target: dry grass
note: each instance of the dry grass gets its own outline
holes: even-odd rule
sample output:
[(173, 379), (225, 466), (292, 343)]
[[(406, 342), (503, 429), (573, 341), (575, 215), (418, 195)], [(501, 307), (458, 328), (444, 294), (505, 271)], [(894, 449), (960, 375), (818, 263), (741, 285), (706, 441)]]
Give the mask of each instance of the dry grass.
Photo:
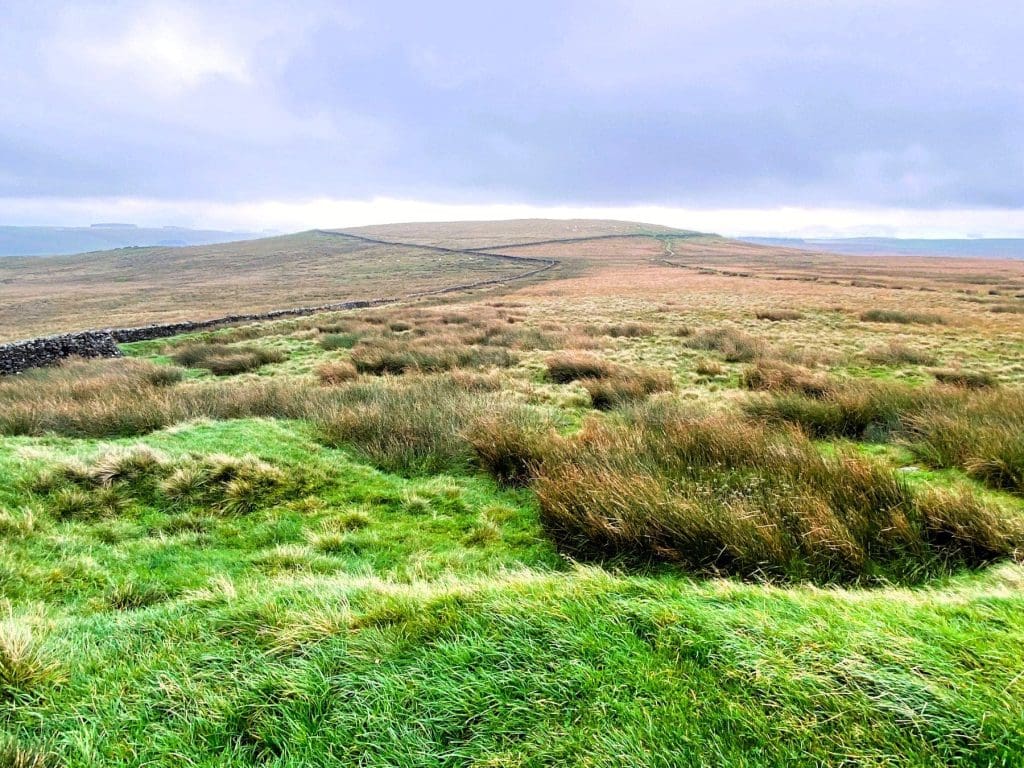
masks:
[(279, 350), (249, 345), (231, 345), (215, 342), (193, 342), (171, 350), (171, 358), (180, 365), (192, 368), (203, 368), (218, 376), (232, 375), (255, 370), (267, 364), (283, 362), (286, 358), (285, 353)]
[(750, 362), (761, 356), (765, 351), (765, 346), (763, 342), (737, 328), (728, 327), (701, 330), (688, 337), (684, 343), (689, 348), (721, 353), (726, 362)]
[(934, 365), (937, 359), (934, 353), (928, 350), (904, 341), (892, 340), (886, 344), (874, 347), (865, 352), (865, 357), (871, 362), (882, 365)]
[(921, 312), (912, 312), (890, 309), (873, 309), (862, 312), (859, 317), (861, 321), (868, 322), (908, 324), (922, 324), (926, 325), (943, 324), (947, 322), (944, 316), (935, 313)]
[(969, 389), (986, 389), (996, 387), (998, 383), (997, 379), (991, 374), (986, 372), (966, 370), (961, 368), (949, 368), (945, 369), (932, 369), (928, 371), (938, 382), (949, 385)]
[(649, 369), (633, 369), (618, 365), (611, 375), (600, 378), (588, 378), (581, 380), (582, 384), (589, 394), (593, 407), (603, 411), (640, 401), (652, 394), (671, 391), (675, 388), (675, 382), (668, 372)]
[(136, 360), (95, 360), (91, 361), (71, 361), (57, 368), (33, 371), (18, 377), (0, 381), (0, 433), (11, 435), (35, 435), (56, 434), (72, 437), (131, 437), (195, 418), (226, 419), (259, 416), (303, 418), (325, 406), (329, 393), (314, 386), (286, 380), (260, 379), (242, 381), (163, 383), (162, 366)]
[(787, 309), (771, 309), (769, 310), (762, 310), (755, 312), (755, 317), (760, 320), (766, 320), (775, 322), (784, 321), (792, 321), (802, 319), (803, 313), (795, 310)]
[(391, 341), (369, 342), (363, 341), (352, 352), (351, 360), (359, 372), (377, 375), (390, 374), (399, 375), (411, 372), (438, 372), (461, 368), (509, 367), (515, 363), (516, 357), (505, 348), (464, 346), (456, 338), (448, 339), (446, 344), (439, 336), (426, 339), (411, 341), (395, 340)]
[(563, 353), (548, 358), (545, 362), (548, 377), (555, 383), (565, 384), (584, 379), (593, 380), (604, 378), (611, 376), (615, 368), (613, 364), (592, 355), (577, 353)]
[(741, 375), (741, 384), (746, 388), (751, 390), (775, 392), (796, 392), (813, 397), (821, 397), (830, 389), (830, 380), (820, 373), (815, 373), (805, 368), (776, 361), (761, 361), (748, 369)]
[(350, 300), (394, 297), (495, 278), (510, 277), (527, 270), (530, 266), (480, 255), (439, 253), (412, 246), (376, 245), (337, 235), (311, 232), (244, 242), (182, 248), (144, 248), (45, 258), (5, 258), (0, 264), (0, 282), (5, 285), (0, 321), (2, 335), (10, 339), (81, 329), (143, 325), (147, 323), (205, 319), (234, 314), (321, 305)]
[(319, 364), (315, 371), (317, 377), (322, 383), (330, 385), (335, 385), (351, 381), (357, 378), (359, 374), (355, 366), (350, 361), (336, 360), (332, 360)]
[(505, 406), (479, 414), (471, 423), (464, 433), (475, 454), (477, 463), (503, 485), (508, 486), (524, 485), (531, 481), (541, 460), (545, 447), (555, 434), (555, 423), (551, 418), (533, 409), (514, 405)]
[(726, 416), (693, 417), (665, 404), (638, 410), (622, 423), (589, 423), (578, 437), (553, 442), (545, 453), (535, 484), (546, 523), (563, 546), (574, 552), (666, 560), (691, 570), (828, 581), (871, 578), (914, 578), (923, 571), (953, 563), (977, 564), (1019, 553), (1024, 534), (1018, 520), (959, 491), (964, 502), (953, 511), (933, 496), (919, 496), (892, 470), (866, 457), (844, 452), (824, 455), (798, 431), (773, 431)]

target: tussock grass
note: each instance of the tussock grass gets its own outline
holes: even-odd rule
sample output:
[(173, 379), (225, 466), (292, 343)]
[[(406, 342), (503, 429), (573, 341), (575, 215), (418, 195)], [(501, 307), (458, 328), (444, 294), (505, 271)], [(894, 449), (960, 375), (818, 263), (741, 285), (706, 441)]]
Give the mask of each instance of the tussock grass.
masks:
[(226, 376), (255, 370), (267, 364), (283, 362), (286, 358), (285, 353), (279, 350), (247, 345), (230, 345), (214, 342), (199, 342), (186, 344), (172, 353), (171, 358), (180, 365), (192, 368), (203, 368), (218, 376)]
[(223, 454), (194, 455), (173, 459), (144, 445), (120, 447), (102, 451), (87, 461), (66, 462), (44, 471), (34, 480), (34, 490), (45, 495), (47, 508), (60, 520), (88, 520), (122, 515), (134, 503), (139, 502), (186, 511), (197, 509), (228, 515), (243, 515), (297, 494), (306, 487), (309, 477), (299, 468), (280, 469), (250, 454), (240, 457)]
[(701, 360), (695, 367), (695, 371), (698, 375), (710, 377), (723, 376), (726, 372), (722, 364), (714, 360)]
[(970, 389), (988, 389), (998, 386), (998, 382), (995, 376), (987, 372), (966, 370), (961, 368), (946, 368), (944, 369), (932, 369), (928, 371), (937, 381), (943, 384)]
[(547, 443), (555, 433), (555, 423), (552, 418), (534, 409), (519, 405), (506, 405), (497, 409), (490, 409), (479, 414), (469, 425), (464, 434), (466, 439), (473, 449), (478, 464), (495, 478), (501, 486), (525, 486), (533, 477)]
[[(209, 377), (131, 359), (80, 364), (0, 381), (0, 429), (36, 436), (0, 439), (0, 616), (41, 612), (30, 625), (45, 661), (60, 660), (59, 677), (0, 693), (3, 726), (16, 750), (53, 749), (58, 765), (269, 764), (676, 765), (709, 753), (721, 764), (1016, 764), (1024, 749), (1019, 649), (1024, 641), (1022, 569), (1009, 561), (975, 573), (962, 568), (1008, 558), (1022, 500), (980, 486), (1020, 488), (1016, 387), (1023, 378), (1009, 316), (980, 323), (990, 298), (962, 325), (951, 325), (961, 290), (1009, 292), (1010, 264), (994, 284), (976, 279), (987, 266), (922, 260), (919, 272), (877, 260), (736, 265), (732, 247), (701, 238), (691, 261), (719, 275), (655, 267), (590, 277), (567, 261), (591, 246), (554, 247), (570, 280), (525, 289), (514, 313), (461, 296), (262, 324), (237, 335), (219, 332), (189, 338), (230, 345), (251, 340), (291, 355), (271, 376)], [(353, 334), (351, 347), (491, 348), (524, 353), (516, 364), (361, 377), (323, 386), (317, 366), (350, 359), (319, 344), (327, 334)], [(975, 390), (922, 381), (930, 364), (901, 360), (865, 373), (864, 350), (893, 338), (1000, 377), (1000, 388)], [(910, 311), (949, 312), (951, 326), (918, 326), (911, 335), (848, 320), (871, 302), (849, 282), (915, 287), (926, 278), (930, 292), (877, 301)], [(686, 390), (589, 412), (586, 389), (615, 387), (650, 367), (681, 372)], [(690, 353), (672, 332), (682, 324), (764, 335), (765, 345), (745, 365), (727, 365), (720, 349)], [(560, 387), (538, 372), (546, 357), (609, 348), (608, 373)], [(749, 420), (745, 402), (795, 401), (794, 412), (823, 426), (821, 441), (774, 417)], [(642, 339), (586, 335), (629, 318), (654, 329)], [(771, 325), (753, 320), (757, 308), (791, 306), (805, 318)], [(340, 413), (354, 427), (326, 448), (316, 435)], [(124, 345), (126, 354), (162, 361), (167, 340)], [(724, 270), (775, 276), (788, 282), (747, 281)], [(844, 432), (859, 440), (891, 440), (891, 446), (848, 444)], [(664, 244), (640, 242), (645, 263)], [(142, 434), (171, 425), (136, 441), (95, 439)], [(602, 264), (619, 239), (599, 244)], [(675, 239), (671, 248), (685, 261), (686, 240)]]
[(33, 371), (18, 377), (0, 381), (0, 433), (11, 435), (33, 435), (56, 434), (72, 437), (128, 437), (142, 435), (170, 425), (198, 418), (229, 419), (259, 416), (302, 418), (320, 409), (334, 396), (311, 383), (266, 379), (247, 381), (188, 383), (169, 386), (152, 383), (161, 366), (143, 361), (122, 360), (73, 361), (56, 368)]
[(535, 483), (546, 524), (560, 543), (573, 552), (666, 560), (693, 571), (826, 581), (919, 578), (923, 572), (1018, 555), (1024, 537), (1019, 520), (973, 498), (950, 511), (941, 499), (928, 497), (924, 502), (895, 471), (866, 457), (842, 451), (825, 456), (798, 430), (776, 431), (726, 416), (694, 417), (661, 403), (641, 408), (616, 423), (589, 422), (579, 436), (549, 445)]
[(1018, 304), (999, 304), (990, 306), (989, 311), (994, 313), (1007, 314), (1024, 314), (1024, 303)]
[(779, 361), (763, 360), (744, 371), (741, 377), (741, 383), (746, 389), (775, 392), (796, 392), (815, 398), (823, 396), (830, 388), (830, 380), (825, 376), (802, 367), (790, 365)]
[(383, 385), (354, 387), (349, 390), (349, 403), (319, 415), (315, 421), (320, 439), (329, 446), (349, 446), (373, 465), (388, 471), (409, 475), (465, 471), (473, 457), (469, 445), (461, 436), (466, 426), (482, 406), (479, 396), (468, 393), (440, 377), (420, 377)]
[(946, 319), (943, 315), (925, 312), (913, 312), (890, 309), (871, 309), (863, 312), (859, 315), (860, 321), (869, 322), (907, 324), (920, 324), (929, 325), (947, 323)]
[(322, 336), (319, 343), (323, 350), (330, 351), (353, 348), (363, 336), (358, 333), (349, 333), (330, 333)]
[(4, 768), (57, 768), (60, 763), (52, 752), (26, 746), (8, 737), (0, 735), (0, 765)]
[(29, 537), (42, 527), (43, 523), (37, 510), (32, 507), (24, 506), (14, 510), (0, 507), (0, 539), (11, 539), (18, 538), (23, 539)]
[(581, 382), (590, 397), (593, 407), (603, 411), (640, 401), (652, 394), (671, 391), (675, 388), (675, 382), (668, 372), (649, 369), (634, 369), (621, 366), (615, 369), (612, 375), (594, 379), (585, 379)]
[(825, 382), (822, 389), (808, 393), (783, 386), (771, 399), (755, 399), (745, 404), (745, 409), (749, 415), (770, 421), (797, 424), (809, 434), (818, 438), (839, 437), (882, 440), (886, 439), (899, 429), (905, 416), (928, 409), (947, 407), (956, 399), (955, 393), (937, 389), (919, 388), (896, 382), (853, 380), (842, 382), (831, 380)]
[(648, 323), (634, 322), (609, 324), (595, 327), (593, 330), (597, 335), (602, 335), (617, 338), (640, 338), (654, 335), (656, 331), (654, 326)]
[(557, 383), (570, 383), (578, 380), (586, 390), (594, 407), (601, 410), (607, 410), (640, 400), (654, 393), (670, 391), (676, 387), (673, 378), (668, 372), (645, 368), (636, 368), (614, 363), (589, 355), (577, 353), (563, 353), (547, 358), (546, 363), (548, 378)]
[(865, 358), (874, 363), (882, 365), (934, 365), (937, 359), (934, 353), (929, 350), (914, 346), (907, 342), (892, 340), (888, 344), (871, 348), (865, 352)]
[(390, 374), (399, 375), (411, 372), (440, 372), (460, 368), (509, 367), (517, 360), (508, 350), (501, 348), (462, 346), (456, 339), (441, 345), (435, 338), (429, 342), (411, 342), (397, 341), (359, 344), (352, 352), (352, 361), (359, 372), (377, 375)]
[(1024, 494), (1024, 394), (1018, 391), (996, 391), (963, 392), (958, 396), (950, 396), (950, 402), (907, 413), (904, 419), (907, 444), (924, 460), (938, 467), (957, 467), (990, 486)]
[(315, 371), (317, 377), (322, 383), (330, 385), (335, 385), (351, 381), (358, 378), (359, 373), (354, 365), (350, 361), (332, 360), (319, 364)]
[(0, 702), (15, 701), (32, 694), (39, 688), (59, 682), (63, 676), (60, 664), (45, 646), (37, 633), (23, 620), (10, 616), (0, 620)]
[(719, 352), (727, 362), (751, 362), (765, 353), (765, 345), (759, 340), (739, 329), (730, 327), (699, 330), (686, 338), (684, 345), (693, 349)]
[(820, 438), (839, 437), (874, 440), (896, 439), (904, 443), (923, 460), (936, 467), (961, 469), (990, 486), (1024, 494), (1024, 394), (1019, 391), (957, 386), (916, 387), (906, 384), (856, 380), (847, 382), (830, 382), (822, 392), (783, 391), (769, 399), (756, 399), (745, 404), (747, 414), (773, 422), (797, 424), (808, 434)]
[(580, 353), (562, 353), (548, 358), (545, 362), (547, 374), (551, 381), (562, 384), (584, 379), (593, 380), (605, 378), (611, 376), (614, 370), (613, 364), (600, 358), (591, 355)]
[(803, 313), (795, 310), (787, 309), (771, 309), (767, 310), (755, 311), (755, 317), (760, 320), (766, 320), (774, 322), (799, 320), (803, 318)]

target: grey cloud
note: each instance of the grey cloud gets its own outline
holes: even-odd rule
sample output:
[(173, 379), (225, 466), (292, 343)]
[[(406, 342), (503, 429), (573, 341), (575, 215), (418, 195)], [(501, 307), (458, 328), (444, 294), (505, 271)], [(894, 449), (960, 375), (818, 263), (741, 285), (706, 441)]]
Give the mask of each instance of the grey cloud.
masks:
[[(0, 73), (0, 196), (123, 195), (225, 199), (414, 196), (450, 201), (597, 204), (653, 203), (698, 206), (831, 205), (1023, 207), (1024, 196), (1024, 21), (1015, 2), (906, 2), (651, 2), (526, 2), (496, 10), (485, 3), (349, 3), (342, 8), (306, 6), (300, 18), (283, 4), (120, 5), (114, 14), (74, 4), (76, 19), (86, 18), (81, 40), (60, 25), (72, 6), (16, 2), (0, 12)], [(170, 63), (181, 39), (218, 40), (246, 57), (246, 78), (225, 76), (214, 68), (170, 89), (144, 79), (161, 74), (90, 60), (88, 51), (119, 45), (135, 19), (158, 28), (164, 11), (176, 19)]]

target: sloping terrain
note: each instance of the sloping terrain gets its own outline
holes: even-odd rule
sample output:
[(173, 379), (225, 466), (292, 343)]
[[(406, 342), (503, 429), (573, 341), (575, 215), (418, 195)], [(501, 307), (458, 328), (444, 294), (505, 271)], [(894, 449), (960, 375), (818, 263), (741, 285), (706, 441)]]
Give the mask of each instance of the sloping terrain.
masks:
[(73, 362), (0, 381), (0, 766), (371, 766), (381, 768), (703, 766), (1017, 766), (1024, 752), (1024, 301), (1014, 293), (1011, 264), (950, 262), (940, 272), (900, 271), (883, 260), (825, 260), (678, 232), (550, 243), (552, 228), (539, 226), (532, 245), (501, 250), (560, 259), (539, 277), (493, 288), (125, 344), (123, 359)]
[(182, 248), (137, 248), (43, 259), (11, 258), (0, 260), (0, 341), (88, 328), (143, 325), (147, 323), (205, 319), (225, 315), (361, 299), (388, 298), (512, 276), (537, 266), (483, 256), (396, 245), (379, 245), (332, 233), (308, 232), (293, 235), (217, 245)]

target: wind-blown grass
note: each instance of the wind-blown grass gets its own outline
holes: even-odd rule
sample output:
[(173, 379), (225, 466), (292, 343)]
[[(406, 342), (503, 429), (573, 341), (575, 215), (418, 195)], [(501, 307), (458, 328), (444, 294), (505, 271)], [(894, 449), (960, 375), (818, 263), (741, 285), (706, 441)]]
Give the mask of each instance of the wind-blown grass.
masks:
[(268, 364), (282, 362), (286, 357), (283, 351), (250, 345), (229, 345), (218, 342), (196, 342), (182, 346), (171, 354), (172, 359), (180, 365), (193, 368), (205, 368), (215, 375), (223, 376), (252, 371)]
[(1021, 520), (983, 503), (961, 490), (956, 497), (937, 497), (913, 491), (895, 471), (867, 457), (841, 451), (826, 456), (797, 430), (775, 431), (725, 416), (692, 417), (664, 403), (640, 408), (618, 423), (590, 422), (579, 436), (550, 444), (535, 483), (545, 521), (559, 542), (572, 552), (666, 560), (689, 570), (827, 581), (912, 578), (955, 564), (974, 565), (1019, 554), (1024, 538)]
[(904, 443), (923, 460), (934, 466), (944, 468), (955, 467), (996, 488), (1024, 494), (1024, 395), (1018, 390), (972, 389), (961, 386), (915, 386), (893, 382), (831, 381), (820, 391), (784, 390), (770, 398), (750, 400), (745, 407), (748, 415), (774, 422), (784, 422), (798, 425), (809, 434), (819, 438), (840, 437), (873, 440), (897, 440)]

